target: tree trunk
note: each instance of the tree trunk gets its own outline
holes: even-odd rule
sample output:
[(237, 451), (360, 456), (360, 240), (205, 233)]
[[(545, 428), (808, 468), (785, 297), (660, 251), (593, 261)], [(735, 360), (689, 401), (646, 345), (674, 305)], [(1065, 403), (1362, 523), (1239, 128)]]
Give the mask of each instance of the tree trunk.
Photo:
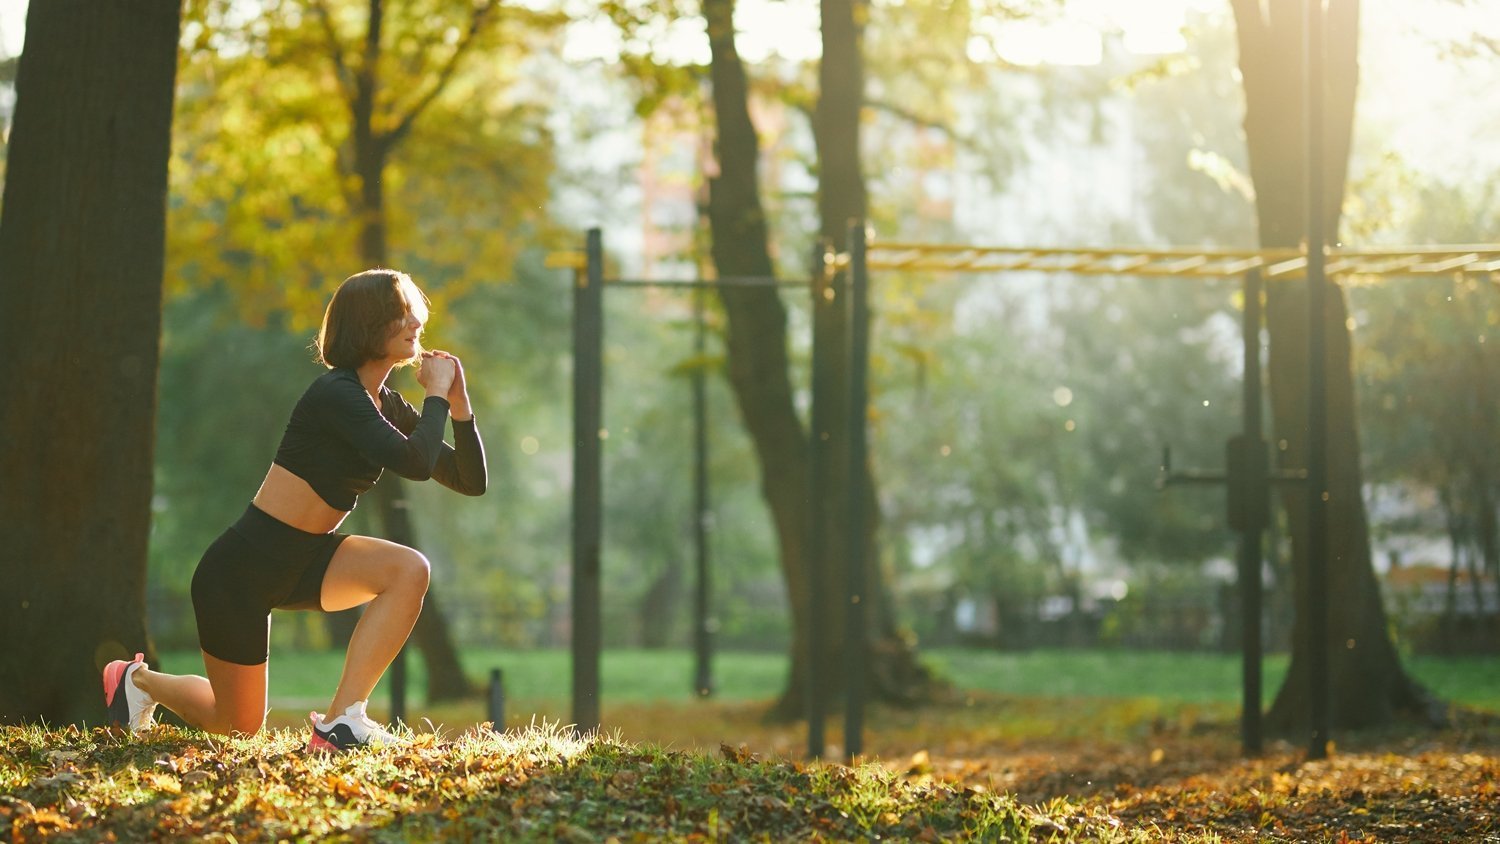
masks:
[[(729, 379), (760, 464), (763, 491), (777, 529), (780, 561), (792, 610), (793, 629), (790, 666), (785, 690), (769, 716), (779, 719), (799, 718), (803, 705), (811, 613), (822, 614), (829, 632), (844, 630), (845, 515), (832, 507), (827, 522), (825, 606), (810, 607), (811, 579), (806, 553), (808, 538), (808, 439), (795, 412), (787, 353), (785, 309), (776, 290), (761, 288), (720, 289), (728, 324), (726, 343)], [(733, 38), (733, 0), (703, 0), (709, 35), (718, 174), (710, 180), (709, 209), (714, 264), (720, 276), (769, 276), (774, 273), (758, 182), (759, 143), (748, 109), (749, 87)], [(858, 163), (858, 117), (863, 94), (853, 7), (845, 0), (841, 9), (825, 10), (825, 30), (835, 18), (845, 28), (832, 39), (840, 52), (827, 72), (817, 120), (820, 158), (824, 158), (820, 207), (827, 227), (837, 232), (831, 242), (843, 244), (849, 220), (864, 216), (864, 189)], [(927, 679), (905, 642), (897, 635), (873, 546), (867, 554), (869, 594), (875, 598), (868, 611), (870, 638), (870, 689), (885, 700), (912, 700), (914, 688)], [(847, 335), (847, 319), (818, 324), (836, 349)], [(846, 418), (843, 390), (834, 388), (829, 419)], [(842, 646), (834, 634), (825, 666), (841, 664)], [(822, 678), (831, 693), (842, 692), (843, 675), (837, 671)], [(848, 385), (848, 360), (834, 363), (836, 384)], [(866, 513), (877, 512), (873, 485), (867, 484)], [(830, 474), (841, 476), (845, 458), (837, 458)], [(841, 500), (842, 483), (830, 488), (830, 500)], [(865, 541), (871, 543), (877, 519), (871, 518)]]
[(637, 616), (639, 620), (639, 645), (648, 649), (662, 649), (672, 644), (672, 635), (681, 601), (683, 581), (683, 558), (675, 553), (669, 553), (664, 568), (651, 582), (639, 602)]
[[(1330, 649), (1333, 726), (1351, 729), (1383, 723), (1399, 711), (1430, 713), (1426, 696), (1404, 671), (1387, 632), (1386, 617), (1372, 563), (1363, 500), (1347, 306), (1340, 286), (1330, 283), (1325, 324), (1328, 445), (1328, 568), (1332, 607), (1307, 607), (1307, 490), (1293, 485), (1282, 489), (1292, 543), (1297, 612), (1295, 626), (1300, 631), (1311, 612), (1329, 612), (1328, 639), (1317, 646)], [(1302, 0), (1234, 0), (1246, 101), (1245, 125), (1261, 242), (1264, 247), (1296, 247), (1306, 231), (1306, 130), (1302, 77), (1305, 22)], [(1268, 286), (1269, 378), (1274, 429), (1281, 445), (1280, 466), (1306, 466), (1309, 337), (1306, 284), (1291, 281)], [(1356, 0), (1330, 0), (1326, 27), (1324, 160), (1326, 232), (1336, 233), (1345, 182), (1353, 120), (1359, 4)], [(1285, 732), (1303, 732), (1309, 725), (1308, 654), (1303, 636), (1295, 634), (1290, 669), (1269, 714), (1268, 727)]]
[(14, 377), (0, 419), (8, 443), (0, 452), (0, 643), (0, 721), (101, 722), (105, 718), (98, 671), (104, 662), (150, 648), (144, 619), (164, 255), (167, 176), (180, 12), (177, 0), (98, 3), (60, 0), (31, 4), (19, 67), (0, 230), (0, 325)]
[[(774, 288), (719, 288), (726, 315), (726, 356), (729, 381), (761, 467), (762, 489), (776, 527), (780, 563), (788, 591), (793, 627), (788, 688), (795, 687), (805, 672), (809, 618), (809, 587), (804, 550), (807, 540), (808, 442), (794, 408), (786, 334), (786, 310)], [(773, 276), (766, 223), (758, 187), (759, 142), (748, 109), (749, 90), (744, 67), (736, 49), (733, 22), (734, 0), (704, 0), (703, 7), (709, 35), (718, 174), (710, 179), (708, 202), (714, 264), (720, 276)], [(777, 714), (789, 717), (795, 713), (782, 706)]]
[[(389, 266), (383, 182), (384, 170), (395, 141), (377, 131), (374, 118), (379, 84), (378, 71), (383, 12), (380, 0), (371, 0), (363, 61), (357, 79), (355, 96), (351, 105), (355, 174), (359, 182), (358, 207), (353, 209), (361, 223), (359, 249), (365, 269)], [(412, 634), (427, 667), (427, 698), (430, 703), (473, 696), (477, 692), (464, 673), (445, 618), (434, 596), (428, 594)], [(414, 549), (418, 545), (401, 478), (387, 472), (373, 491), (385, 538)]]

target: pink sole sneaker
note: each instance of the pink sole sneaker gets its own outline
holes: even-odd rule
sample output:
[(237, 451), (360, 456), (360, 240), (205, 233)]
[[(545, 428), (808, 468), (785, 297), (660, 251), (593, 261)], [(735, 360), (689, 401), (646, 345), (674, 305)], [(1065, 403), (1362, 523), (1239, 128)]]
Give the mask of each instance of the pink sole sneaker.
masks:
[(131, 721), (127, 697), (123, 684), (131, 666), (143, 663), (143, 654), (137, 653), (132, 661), (116, 660), (106, 665), (102, 674), (102, 679), (106, 706), (112, 723), (129, 728)]

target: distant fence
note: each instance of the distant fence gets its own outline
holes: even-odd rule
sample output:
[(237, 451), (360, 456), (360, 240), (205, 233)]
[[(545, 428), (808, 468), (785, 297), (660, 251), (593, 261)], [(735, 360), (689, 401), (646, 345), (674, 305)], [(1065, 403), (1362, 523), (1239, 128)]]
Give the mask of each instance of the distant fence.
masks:
[[(902, 621), (913, 627), (923, 647), (972, 646), (1019, 650), (1047, 648), (1120, 648), (1144, 650), (1237, 652), (1240, 648), (1239, 600), (1231, 585), (1216, 589), (1158, 594), (1136, 589), (1125, 600), (1013, 595), (975, 599), (946, 594), (909, 595), (902, 602)], [(1460, 589), (1451, 608), (1445, 592), (1386, 590), (1391, 627), (1399, 645), (1422, 653), (1500, 653), (1500, 592), (1489, 582), (1478, 590)], [(483, 598), (437, 596), (455, 642), (462, 647), (565, 647), (569, 641), (568, 606), (562, 602), (528, 618), (505, 612)], [(196, 648), (196, 627), (188, 596), (157, 589), (147, 592), (149, 628), (159, 648), (184, 649)], [(612, 647), (690, 647), (686, 602), (676, 609), (684, 616), (664, 642), (645, 642), (634, 605), (606, 605), (604, 624)], [(1288, 597), (1269, 593), (1263, 596), (1262, 647), (1267, 652), (1286, 651), (1291, 639), (1293, 620)], [(277, 614), (272, 638), (295, 647), (327, 647), (327, 636), (317, 613)], [(784, 649), (788, 638), (781, 625), (770, 624), (718, 637), (717, 646), (737, 650)]]

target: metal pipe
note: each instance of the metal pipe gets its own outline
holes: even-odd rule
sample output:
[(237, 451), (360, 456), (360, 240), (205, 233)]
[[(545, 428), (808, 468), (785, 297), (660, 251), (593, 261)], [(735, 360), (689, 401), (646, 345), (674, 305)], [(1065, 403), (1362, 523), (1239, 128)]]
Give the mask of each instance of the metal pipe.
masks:
[(1308, 443), (1308, 528), (1307, 539), (1308, 569), (1306, 647), (1310, 716), (1309, 759), (1326, 758), (1330, 741), (1329, 581), (1327, 527), (1328, 516), (1325, 327), (1325, 218), (1323, 158), (1324, 14), (1323, 0), (1306, 0), (1306, 26), (1307, 214), (1307, 274), (1309, 348)]
[(489, 681), (488, 710), (488, 718), (494, 732), (503, 733), (505, 729), (505, 700), (502, 668), (493, 668), (490, 673)]
[(868, 670), (866, 619), (866, 574), (865, 497), (866, 491), (868, 392), (867, 388), (869, 311), (865, 223), (861, 219), (850, 226), (851, 275), (849, 341), (849, 386), (847, 506), (847, 619), (845, 643), (847, 674), (844, 734), (847, 758), (852, 762), (862, 751), (865, 689)]
[(1262, 538), (1268, 514), (1269, 485), (1267, 451), (1262, 428), (1261, 323), (1262, 280), (1258, 269), (1252, 269), (1244, 276), (1243, 349), (1243, 428), (1247, 462), (1243, 500), (1246, 513), (1239, 539), (1239, 582), (1241, 602), (1242, 668), (1242, 748), (1246, 755), (1260, 754), (1262, 747), (1262, 576)]
[(694, 350), (698, 364), (694, 367), (691, 384), (694, 427), (693, 437), (694, 445), (694, 507), (693, 530), (695, 561), (694, 630), (695, 657), (694, 693), (701, 698), (713, 694), (712, 665), (712, 623), (710, 617), (710, 598), (708, 532), (710, 519), (706, 390), (706, 377), (702, 366), (706, 345), (706, 326), (703, 290), (697, 290), (693, 298), (695, 327)]
[(826, 745), (825, 726), (827, 707), (826, 687), (828, 635), (826, 606), (828, 601), (827, 528), (829, 517), (829, 473), (833, 435), (828, 417), (828, 394), (831, 378), (827, 334), (819, 328), (828, 320), (834, 308), (844, 306), (840, 275), (830, 275), (826, 270), (827, 243), (820, 241), (813, 252), (811, 269), (812, 342), (807, 555), (808, 589), (805, 611), (808, 631), (803, 676), (805, 705), (808, 724), (807, 755), (812, 759), (822, 758)]
[(602, 288), (603, 254), (601, 229), (589, 229), (586, 242), (587, 270), (576, 278), (574, 302), (574, 446), (572, 606), (572, 719), (577, 733), (594, 732), (599, 726), (599, 667), (601, 644), (600, 603), (600, 558), (602, 527), (601, 493), (602, 483)]

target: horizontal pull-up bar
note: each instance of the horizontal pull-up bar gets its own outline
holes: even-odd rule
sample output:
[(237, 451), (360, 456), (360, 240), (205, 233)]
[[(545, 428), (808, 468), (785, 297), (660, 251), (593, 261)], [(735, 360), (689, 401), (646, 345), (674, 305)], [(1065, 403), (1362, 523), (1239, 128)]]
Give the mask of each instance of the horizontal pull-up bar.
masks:
[[(1242, 250), (1238, 249), (1150, 248), (989, 247), (951, 244), (892, 242), (870, 244), (867, 261), (870, 269), (979, 273), (1025, 271), (1086, 274), (1186, 277), (1230, 277), (1258, 268), (1266, 278), (1296, 278), (1305, 274), (1308, 259), (1299, 249)], [(1333, 275), (1448, 275), (1456, 273), (1490, 273), (1500, 271), (1500, 244), (1474, 245), (1467, 244), (1373, 249), (1333, 249), (1327, 253), (1326, 273)], [(832, 264), (841, 270), (849, 265), (849, 256), (841, 253)]]
[(723, 287), (747, 288), (784, 287), (808, 287), (812, 282), (808, 279), (780, 279), (773, 277), (745, 276), (747, 277), (727, 277), (716, 279), (655, 280), (651, 279), (604, 279), (603, 283), (605, 287), (643, 287), (666, 288), (708, 289)]

